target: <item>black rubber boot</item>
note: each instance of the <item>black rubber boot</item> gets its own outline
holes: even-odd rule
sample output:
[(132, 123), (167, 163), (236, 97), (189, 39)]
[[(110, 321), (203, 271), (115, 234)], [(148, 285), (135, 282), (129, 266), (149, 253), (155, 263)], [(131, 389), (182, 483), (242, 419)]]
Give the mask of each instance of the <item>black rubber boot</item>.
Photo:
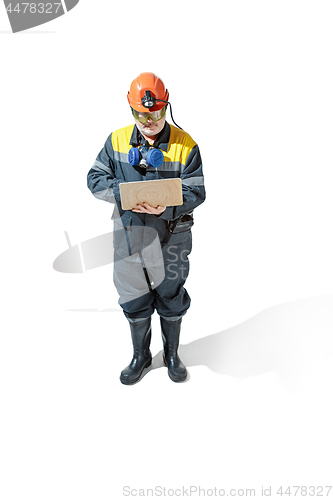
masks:
[(186, 368), (180, 359), (177, 352), (179, 345), (179, 338), (182, 318), (176, 321), (169, 321), (161, 317), (160, 318), (162, 332), (162, 336), (164, 347), (164, 352), (163, 359), (165, 364), (168, 368), (168, 374), (171, 380), (175, 382), (180, 382), (184, 381), (187, 377), (187, 373)]
[(152, 356), (149, 348), (151, 339), (151, 318), (149, 318), (131, 323), (130, 325), (133, 347), (133, 357), (131, 362), (121, 373), (120, 380), (123, 384), (130, 385), (137, 382), (141, 379), (144, 369), (150, 365), (152, 361)]

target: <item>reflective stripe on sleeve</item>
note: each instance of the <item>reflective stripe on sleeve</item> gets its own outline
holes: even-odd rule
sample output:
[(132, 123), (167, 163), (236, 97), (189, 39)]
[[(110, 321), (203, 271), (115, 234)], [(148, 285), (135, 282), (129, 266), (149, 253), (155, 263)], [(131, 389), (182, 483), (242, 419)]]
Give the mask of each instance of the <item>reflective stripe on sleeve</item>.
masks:
[(94, 164), (92, 166), (93, 169), (105, 172), (110, 174), (112, 173), (111, 168), (105, 165), (97, 160), (95, 160)]
[(104, 190), (96, 192), (93, 192), (93, 194), (96, 198), (113, 203), (115, 203), (115, 200), (112, 187)]
[(202, 176), (194, 176), (196, 177), (191, 177), (183, 179), (182, 180), (182, 184), (189, 186), (203, 186), (204, 184), (204, 177)]

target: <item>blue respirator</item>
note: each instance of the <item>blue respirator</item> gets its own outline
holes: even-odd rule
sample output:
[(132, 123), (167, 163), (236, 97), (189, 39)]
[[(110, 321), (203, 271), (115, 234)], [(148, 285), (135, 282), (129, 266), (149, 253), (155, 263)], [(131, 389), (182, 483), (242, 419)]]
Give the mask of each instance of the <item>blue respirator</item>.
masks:
[(156, 148), (149, 148), (143, 145), (138, 148), (134, 147), (131, 148), (128, 154), (128, 161), (133, 167), (138, 165), (143, 168), (147, 168), (149, 166), (154, 168), (158, 168), (162, 165), (164, 160), (164, 156), (161, 150)]

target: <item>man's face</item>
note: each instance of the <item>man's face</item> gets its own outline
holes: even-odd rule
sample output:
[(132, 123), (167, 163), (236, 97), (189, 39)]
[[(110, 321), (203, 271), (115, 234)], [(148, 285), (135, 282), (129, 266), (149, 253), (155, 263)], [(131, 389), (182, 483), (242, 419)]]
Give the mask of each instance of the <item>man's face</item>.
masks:
[(149, 116), (148, 120), (144, 123), (140, 122), (139, 120), (134, 117), (134, 120), (136, 125), (139, 130), (143, 135), (153, 139), (163, 128), (165, 124), (166, 119), (166, 115), (164, 115), (161, 119), (157, 121), (153, 121)]

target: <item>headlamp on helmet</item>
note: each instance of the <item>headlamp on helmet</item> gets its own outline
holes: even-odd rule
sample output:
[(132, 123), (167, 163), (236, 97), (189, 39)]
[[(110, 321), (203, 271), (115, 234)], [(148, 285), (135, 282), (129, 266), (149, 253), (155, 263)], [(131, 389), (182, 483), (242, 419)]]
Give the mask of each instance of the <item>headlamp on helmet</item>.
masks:
[(142, 105), (147, 108), (151, 108), (155, 106), (156, 102), (156, 98), (154, 98), (149, 90), (146, 90), (145, 92), (145, 96), (141, 99)]

